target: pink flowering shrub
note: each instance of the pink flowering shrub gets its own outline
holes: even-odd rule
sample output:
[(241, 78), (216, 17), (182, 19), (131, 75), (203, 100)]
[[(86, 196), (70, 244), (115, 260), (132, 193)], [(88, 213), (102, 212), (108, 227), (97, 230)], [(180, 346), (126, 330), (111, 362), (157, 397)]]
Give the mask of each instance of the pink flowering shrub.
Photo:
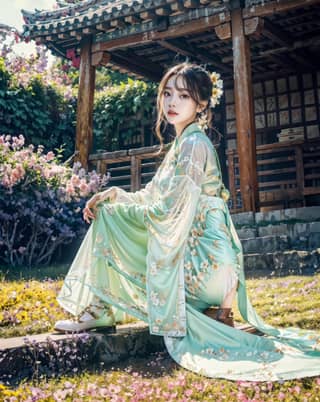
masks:
[(59, 156), (52, 152), (44, 153), (42, 145), (36, 148), (32, 145), (24, 147), (24, 136), (14, 137), (2, 135), (0, 139), (0, 263), (12, 266), (36, 266), (45, 265), (52, 261), (58, 248), (65, 246), (73, 240), (82, 236), (86, 230), (81, 211), (87, 198), (101, 189), (108, 182), (108, 177), (99, 175), (94, 171), (87, 173), (77, 162), (72, 168), (59, 163)]

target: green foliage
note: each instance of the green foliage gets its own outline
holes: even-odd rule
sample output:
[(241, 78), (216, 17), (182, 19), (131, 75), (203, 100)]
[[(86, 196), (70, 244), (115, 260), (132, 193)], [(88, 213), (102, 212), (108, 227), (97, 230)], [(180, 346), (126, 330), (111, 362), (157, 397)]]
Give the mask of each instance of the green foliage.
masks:
[(155, 105), (156, 91), (156, 86), (153, 84), (148, 84), (144, 82), (128, 79), (128, 82), (107, 89), (97, 95), (96, 100), (94, 114), (95, 149), (106, 149), (109, 151), (119, 149), (120, 143), (120, 134), (129, 137), (135, 135), (142, 124), (149, 122), (152, 118), (152, 113)]
[[(3, 96), (3, 91), (5, 91), (7, 90), (10, 79), (10, 75), (6, 70), (4, 61), (1, 57), (0, 60), (0, 96)], [(0, 106), (1, 108), (1, 103)]]
[[(5, 65), (4, 59), (0, 58), (0, 132), (14, 135), (23, 134), (27, 144), (42, 145), (48, 151), (63, 146), (65, 159), (74, 152), (76, 112), (77, 100), (76, 96), (79, 74), (77, 70), (70, 68), (65, 72), (66, 65), (58, 62), (55, 66), (55, 70), (60, 68), (67, 77), (73, 88), (66, 94), (64, 81), (61, 86), (59, 82), (45, 81), (40, 73), (36, 73), (27, 78), (23, 76), (23, 67), (17, 73), (8, 71)], [(120, 73), (111, 71), (106, 68), (97, 69), (94, 115), (94, 125), (95, 149), (114, 150), (120, 149), (123, 142), (138, 134), (141, 126), (151, 122), (156, 99), (156, 85), (139, 81), (135, 81)]]
[(26, 87), (14, 82), (14, 76), (11, 76), (5, 69), (3, 61), (0, 60), (0, 132), (10, 134), (21, 134), (25, 137), (27, 144), (43, 145), (47, 151), (59, 147), (63, 144), (65, 151), (65, 157), (70, 156), (74, 150), (75, 128), (75, 107), (76, 99), (72, 98), (66, 99), (60, 91), (52, 86), (47, 86), (42, 82), (40, 77), (36, 77), (32, 78)]
[(95, 85), (96, 91), (100, 91), (104, 90), (108, 87), (114, 86), (115, 85), (119, 85), (123, 82), (127, 82), (128, 78), (126, 74), (121, 73), (102, 66), (103, 67), (97, 68), (96, 73)]

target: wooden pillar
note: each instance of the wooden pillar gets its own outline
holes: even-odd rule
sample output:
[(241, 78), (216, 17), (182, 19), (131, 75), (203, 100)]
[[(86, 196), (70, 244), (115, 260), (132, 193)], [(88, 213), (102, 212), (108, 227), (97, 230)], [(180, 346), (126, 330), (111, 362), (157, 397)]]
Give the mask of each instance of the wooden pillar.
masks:
[(93, 129), (93, 105), (95, 85), (95, 68), (91, 63), (91, 40), (89, 37), (82, 40), (81, 46), (80, 61), (79, 86), (78, 94), (77, 113), (76, 138), (76, 150), (78, 152), (76, 160), (81, 162), (82, 166), (86, 169), (88, 168), (88, 157), (92, 149)]
[(254, 118), (253, 95), (251, 78), (250, 49), (249, 40), (245, 35), (245, 31), (241, 8), (231, 9), (231, 22), (233, 53), (234, 79), (235, 109), (236, 113), (237, 141), (237, 148), (239, 157), (240, 173), (240, 187), (243, 206), (243, 211), (257, 211), (258, 207), (258, 191), (257, 174), (256, 151), (255, 123)]

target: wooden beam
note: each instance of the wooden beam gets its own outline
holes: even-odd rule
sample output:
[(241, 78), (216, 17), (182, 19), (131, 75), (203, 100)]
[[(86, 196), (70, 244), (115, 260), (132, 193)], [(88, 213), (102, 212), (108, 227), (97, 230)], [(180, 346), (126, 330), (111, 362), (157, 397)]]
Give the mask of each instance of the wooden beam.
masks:
[(57, 35), (59, 39), (65, 40), (66, 39), (70, 39), (70, 35), (64, 33), (60, 33)]
[(253, 35), (258, 37), (262, 33), (263, 27), (263, 22), (262, 18), (258, 17), (251, 17), (253, 18), (246, 19), (244, 22), (244, 34), (248, 36)]
[[(297, 47), (292, 37), (285, 31), (281, 28), (272, 23), (265, 18), (264, 23), (263, 35), (285, 47), (285, 52), (289, 52), (289, 58), (293, 59), (299, 64), (305, 68), (313, 70), (319, 68), (319, 63), (317, 59), (305, 48), (308, 46), (300, 46), (300, 48)], [(315, 45), (317, 37), (316, 36), (313, 40), (309, 41), (309, 45)]]
[(245, 8), (242, 12), (243, 18), (248, 18), (256, 16), (262, 16), (260, 17), (272, 15), (279, 13), (283, 13), (299, 8), (304, 8), (310, 6), (317, 5), (315, 4), (320, 4), (320, 0), (281, 0), (281, 3), (279, 0), (275, 0), (261, 5), (255, 5), (252, 7)]
[(281, 28), (277, 26), (266, 18), (264, 18), (263, 23), (263, 34), (264, 36), (269, 38), (270, 39), (274, 42), (279, 44), (282, 46), (291, 46), (293, 43), (293, 38), (285, 31)]
[(182, 55), (188, 57), (195, 57), (195, 56), (190, 49), (186, 49), (182, 46), (179, 46), (166, 40), (161, 40), (157, 42), (161, 47), (165, 48), (174, 52)]
[(76, 137), (76, 151), (80, 151), (79, 152), (75, 159), (79, 161), (86, 170), (88, 166), (88, 158), (92, 148), (93, 122), (93, 105), (95, 85), (95, 67), (92, 66), (91, 59), (91, 38), (88, 37), (83, 39), (81, 45), (80, 59), (79, 86), (78, 95), (77, 114)]
[(162, 7), (155, 9), (155, 14), (159, 16), (167, 16), (171, 14), (171, 12), (172, 12), (170, 7), (168, 6), (164, 6), (166, 7)]
[(310, 10), (306, 11), (302, 10), (297, 14), (290, 15), (288, 14), (283, 14), (277, 18), (277, 24), (284, 22), (290, 26), (291, 22), (297, 20), (301, 20), (310, 18), (314, 19), (314, 17), (319, 17), (319, 15), (320, 9), (316, 7), (311, 7)]
[[(258, 35), (262, 32), (263, 22), (261, 18), (257, 17), (253, 17), (248, 19), (244, 21), (244, 31), (245, 35), (251, 35), (253, 34)], [(232, 39), (231, 38), (231, 26), (230, 22), (216, 26), (215, 28), (215, 32), (219, 39), (224, 40)]]
[[(257, 60), (262, 59), (269, 56), (270, 55), (278, 55), (284, 53), (288, 53), (295, 52), (299, 49), (303, 48), (307, 48), (312, 45), (316, 46), (320, 46), (320, 37), (317, 36), (313, 38), (306, 40), (300, 40), (293, 42), (291, 46), (287, 47), (288, 46), (277, 47), (270, 49), (261, 51), (256, 54), (253, 54), (252, 57), (253, 60)], [(221, 59), (223, 63), (229, 63), (233, 60), (233, 56), (225, 56)]]
[(171, 9), (173, 12), (184, 11), (185, 9), (183, 2), (183, 0), (178, 0), (176, 1), (170, 5)]
[(143, 42), (145, 44), (160, 40), (165, 40), (182, 36), (202, 32), (221, 24), (221, 22), (227, 22), (231, 19), (229, 13), (221, 13), (218, 15), (216, 14), (208, 17), (202, 18), (196, 21), (188, 21), (183, 24), (170, 26), (165, 31), (157, 31), (153, 30), (134, 34), (129, 36), (117, 38), (106, 42), (100, 42), (93, 45), (93, 52), (107, 50), (117, 49), (123, 47), (128, 47), (140, 44)]
[(93, 34), (97, 33), (96, 29), (89, 27), (85, 28), (83, 28), (82, 31), (83, 34), (86, 35), (95, 35)]
[(199, 6), (199, 0), (184, 0), (184, 6), (187, 8), (198, 8)]
[(155, 17), (155, 13), (151, 11), (147, 11), (140, 13), (140, 15), (139, 15), (141, 19), (146, 20), (153, 19)]
[(237, 145), (239, 158), (240, 172), (240, 185), (243, 208), (244, 211), (256, 211), (258, 207), (258, 187), (257, 176), (256, 153), (255, 125), (254, 116), (253, 97), (251, 72), (249, 38), (245, 36), (244, 27), (244, 23), (241, 13), (241, 9), (233, 9), (231, 14), (233, 52), (234, 80), (234, 88), (237, 132)]
[(80, 32), (78, 31), (70, 31), (70, 36), (73, 37), (75, 37), (79, 42), (82, 38), (82, 36)]
[(91, 61), (92, 66), (105, 65), (106, 65), (110, 62), (111, 58), (111, 56), (109, 53), (105, 52), (98, 52), (92, 54)]
[(122, 54), (119, 52), (112, 52), (110, 61), (112, 64), (116, 64), (124, 68), (128, 71), (130, 71), (142, 77), (146, 77), (152, 81), (157, 82), (161, 79), (163, 72), (160, 66), (148, 63), (147, 64), (145, 59), (141, 60), (141, 58), (126, 54)]
[(124, 20), (122, 19), (118, 19), (110, 21), (111, 28), (112, 27), (122, 29), (126, 27), (126, 24)]
[(134, 25), (133, 24), (139, 23), (141, 22), (141, 18), (138, 17), (134, 15), (129, 15), (128, 17), (127, 15), (124, 19), (126, 23)]
[(125, 47), (137, 45), (141, 44), (142, 42), (147, 43), (153, 41), (151, 40), (153, 39), (148, 37), (148, 33), (140, 33), (132, 35), (128, 37), (117, 38), (106, 42), (101, 42), (93, 44), (92, 48), (93, 52), (102, 51), (109, 51), (114, 49), (118, 49), (122, 47)]
[(231, 39), (231, 26), (230, 22), (228, 22), (216, 26), (214, 29), (217, 36), (220, 40), (226, 40)]
[(157, 33), (155, 40), (160, 39), (166, 39), (178, 37), (186, 35), (191, 35), (196, 33), (200, 33), (211, 29), (218, 25), (219, 25), (223, 22), (227, 22), (230, 21), (230, 16), (229, 12), (221, 12), (223, 13), (216, 14), (196, 20), (187, 21), (182, 24), (169, 26), (166, 31)]
[[(270, 55), (266, 57), (265, 63), (268, 63), (268, 59), (276, 65), (276, 69), (273, 69), (276, 71), (280, 73), (281, 72), (286, 71), (286, 75), (294, 73), (301, 72), (305, 71), (305, 68), (294, 62), (294, 60), (289, 57), (285, 55), (274, 55), (270, 54)], [(262, 75), (262, 79), (265, 79), (264, 78), (265, 71), (260, 74)], [(259, 75), (259, 73), (256, 74)]]
[(108, 22), (102, 22), (104, 23), (100, 23), (96, 25), (96, 29), (100, 31), (106, 32), (107, 31), (110, 29), (110, 23)]
[(198, 60), (201, 62), (210, 64), (214, 67), (221, 71), (232, 73), (232, 68), (223, 64), (221, 60), (218, 56), (212, 56), (207, 52), (201, 50), (195, 46), (182, 39), (173, 39), (169, 41), (167, 40), (163, 40), (156, 42), (161, 46), (179, 54), (183, 55), (187, 57), (191, 57), (193, 59)]

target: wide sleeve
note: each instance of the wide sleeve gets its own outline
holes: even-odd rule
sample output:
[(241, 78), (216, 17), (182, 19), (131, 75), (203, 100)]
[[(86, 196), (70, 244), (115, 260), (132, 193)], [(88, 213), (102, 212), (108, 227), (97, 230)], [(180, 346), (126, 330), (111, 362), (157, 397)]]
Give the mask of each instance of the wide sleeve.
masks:
[(113, 202), (116, 203), (132, 204), (143, 205), (147, 205), (152, 203), (157, 197), (157, 193), (158, 185), (157, 187), (158, 178), (165, 166), (167, 161), (171, 156), (173, 148), (171, 147), (165, 156), (156, 173), (150, 182), (148, 182), (146, 186), (142, 189), (134, 192), (128, 192), (119, 187), (115, 187), (116, 189), (116, 196)]
[(147, 283), (148, 309), (150, 332), (157, 335), (182, 336), (186, 335), (186, 323), (184, 277), (184, 256), (187, 238), (194, 219), (201, 192), (201, 184), (203, 179), (208, 149), (206, 142), (202, 139), (201, 135), (193, 134), (182, 141), (177, 147), (176, 157), (168, 168), (169, 174), (163, 178), (163, 185), (160, 179), (161, 193), (159, 200), (146, 208), (144, 217), (149, 236), (147, 262)]
[(124, 190), (119, 187), (116, 187), (116, 197), (114, 201), (115, 202), (117, 202), (129, 204), (133, 203), (134, 204), (138, 204), (142, 205), (151, 203), (153, 199), (153, 192), (154, 184), (153, 180), (148, 183), (144, 189), (139, 190), (135, 192), (128, 192)]

